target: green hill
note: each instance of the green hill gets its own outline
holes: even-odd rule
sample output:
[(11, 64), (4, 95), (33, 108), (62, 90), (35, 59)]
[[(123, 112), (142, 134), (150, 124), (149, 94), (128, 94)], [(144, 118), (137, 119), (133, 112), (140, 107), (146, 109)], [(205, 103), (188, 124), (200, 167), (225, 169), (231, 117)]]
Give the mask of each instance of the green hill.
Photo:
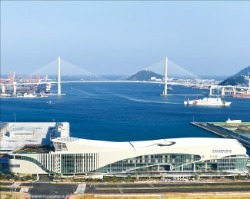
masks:
[(160, 75), (148, 70), (143, 70), (141, 71), (140, 71), (133, 75), (128, 78), (127, 79), (127, 80), (134, 81), (150, 81), (151, 79), (151, 77), (155, 77), (157, 79), (162, 79), (163, 77), (164, 76)]
[(248, 86), (248, 79), (250, 75), (250, 66), (249, 66), (245, 68), (240, 71), (234, 75), (226, 79), (219, 84), (220, 85), (234, 85), (232, 86), (237, 85)]

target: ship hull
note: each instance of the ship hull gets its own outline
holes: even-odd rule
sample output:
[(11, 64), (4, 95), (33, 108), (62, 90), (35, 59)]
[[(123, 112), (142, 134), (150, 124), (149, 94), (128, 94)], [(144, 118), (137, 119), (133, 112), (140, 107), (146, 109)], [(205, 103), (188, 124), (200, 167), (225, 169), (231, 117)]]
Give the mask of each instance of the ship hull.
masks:
[(250, 94), (235, 94), (231, 97), (238, 98), (250, 98)]
[(215, 99), (213, 98), (203, 98), (205, 99), (190, 100), (184, 101), (184, 105), (188, 105), (201, 106), (230, 106), (231, 104), (231, 102), (222, 101), (220, 98)]

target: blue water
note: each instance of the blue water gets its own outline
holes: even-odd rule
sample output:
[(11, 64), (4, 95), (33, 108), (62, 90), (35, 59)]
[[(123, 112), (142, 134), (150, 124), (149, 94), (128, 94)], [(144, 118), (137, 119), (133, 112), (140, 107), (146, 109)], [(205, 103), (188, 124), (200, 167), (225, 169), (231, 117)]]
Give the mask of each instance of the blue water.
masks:
[[(1, 121), (6, 121), (29, 122), (44, 122), (57, 121), (61, 122), (65, 121), (70, 122), (71, 132), (71, 136), (89, 139), (120, 141), (147, 140), (164, 138), (187, 137), (217, 137), (213, 134), (188, 124), (194, 119), (196, 121), (226, 121), (228, 117), (232, 119), (241, 119), (244, 121), (250, 121), (250, 99), (236, 99), (229, 97), (223, 100), (232, 101), (231, 107), (204, 107), (184, 106), (183, 101), (188, 98), (192, 99), (197, 97), (176, 95), (164, 97), (159, 95), (163, 89), (163, 85), (159, 84), (139, 83), (111, 83), (83, 82), (81, 83), (66, 83), (62, 85), (64, 96), (51, 96), (48, 98), (37, 98), (31, 99), (25, 98), (1, 98)], [(179, 86), (173, 86), (174, 91), (168, 91), (173, 94), (200, 94), (207, 95), (208, 91), (187, 88)], [(47, 104), (48, 99), (52, 101), (52, 104)]]

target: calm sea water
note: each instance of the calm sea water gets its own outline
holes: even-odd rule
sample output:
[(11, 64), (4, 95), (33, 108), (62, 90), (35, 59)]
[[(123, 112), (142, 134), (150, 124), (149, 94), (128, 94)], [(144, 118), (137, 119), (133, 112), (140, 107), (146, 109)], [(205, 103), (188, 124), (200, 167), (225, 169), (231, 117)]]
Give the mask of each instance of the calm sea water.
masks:
[[(1, 99), (1, 121), (11, 121), (24, 122), (47, 122), (54, 121), (63, 122), (65, 121), (70, 122), (71, 132), (71, 136), (89, 139), (95, 139), (115, 141), (149, 140), (154, 139), (184, 137), (217, 137), (211, 133), (190, 125), (190, 121), (225, 121), (229, 118), (234, 119), (240, 119), (244, 121), (250, 121), (250, 99), (234, 99), (230, 97), (223, 99), (232, 102), (231, 107), (202, 107), (184, 106), (183, 101), (188, 98), (192, 99), (199, 94), (207, 95), (208, 91), (187, 88), (179, 86), (173, 86), (174, 90), (169, 92), (176, 95), (164, 97), (159, 95), (163, 89), (163, 85), (158, 84), (140, 83), (110, 83), (84, 82), (82, 83), (66, 83), (62, 85), (64, 96), (51, 96), (47, 98), (21, 99), (23, 98), (9, 98)], [(52, 104), (47, 104), (48, 99), (52, 101)], [(194, 96), (186, 96), (189, 94), (194, 94)]]

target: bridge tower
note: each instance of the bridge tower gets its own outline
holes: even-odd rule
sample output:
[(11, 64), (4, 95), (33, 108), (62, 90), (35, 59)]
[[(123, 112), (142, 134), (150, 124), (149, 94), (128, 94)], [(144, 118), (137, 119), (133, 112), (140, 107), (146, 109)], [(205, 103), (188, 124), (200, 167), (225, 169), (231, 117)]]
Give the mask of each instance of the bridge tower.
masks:
[(59, 56), (58, 59), (58, 95), (61, 95), (61, 61)]
[(167, 96), (167, 86), (168, 72), (168, 60), (166, 56), (165, 61), (165, 76), (164, 89), (162, 94), (163, 96)]
[(225, 87), (223, 86), (221, 90), (221, 95), (224, 96), (225, 96)]
[(6, 88), (5, 90), (5, 86), (6, 85), (2, 84), (2, 93), (5, 93)]
[(210, 85), (210, 90), (209, 95), (212, 96), (213, 94), (213, 88), (215, 87), (211, 86)]
[(17, 82), (14, 81), (13, 84), (13, 94), (16, 95), (17, 94), (16, 90), (17, 92)]

